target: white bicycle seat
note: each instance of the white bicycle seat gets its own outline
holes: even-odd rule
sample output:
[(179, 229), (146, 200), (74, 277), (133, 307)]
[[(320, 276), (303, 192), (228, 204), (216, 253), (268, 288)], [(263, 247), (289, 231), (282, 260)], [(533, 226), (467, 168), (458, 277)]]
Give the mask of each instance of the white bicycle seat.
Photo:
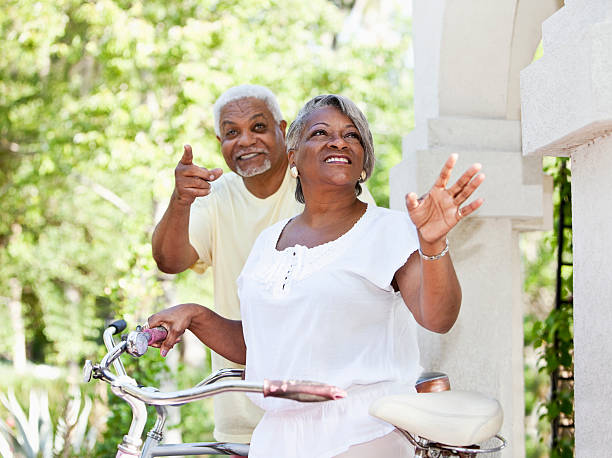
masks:
[(431, 441), (453, 446), (467, 446), (479, 443), (497, 434), (502, 425), (503, 417), (502, 409), (498, 401), (487, 397), (479, 393), (463, 391), (443, 391), (439, 392), (411, 394), (389, 396), (378, 399), (372, 403), (369, 410), (370, 414), (410, 433)]

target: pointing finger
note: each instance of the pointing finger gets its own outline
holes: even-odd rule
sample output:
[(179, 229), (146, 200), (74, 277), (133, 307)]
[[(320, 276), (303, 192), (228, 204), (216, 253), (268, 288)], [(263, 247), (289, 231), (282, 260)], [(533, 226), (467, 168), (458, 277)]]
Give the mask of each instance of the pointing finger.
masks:
[(186, 144), (185, 146), (184, 144), (184, 151), (181, 159), (180, 162), (181, 163), (185, 165), (191, 165), (193, 162), (193, 156), (192, 149), (190, 145)]

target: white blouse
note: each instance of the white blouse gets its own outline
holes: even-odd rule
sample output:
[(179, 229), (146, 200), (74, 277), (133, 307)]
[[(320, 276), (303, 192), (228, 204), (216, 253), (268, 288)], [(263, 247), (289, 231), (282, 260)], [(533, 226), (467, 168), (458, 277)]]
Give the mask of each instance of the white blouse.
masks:
[(299, 403), (289, 400), (251, 395), (252, 400), (267, 411), (252, 436), (249, 457), (307, 458), (335, 456), (354, 444), (365, 442), (389, 433), (394, 427), (368, 415), (369, 403), (381, 396), (414, 390), (414, 384), (421, 371), (414, 319), (399, 294), (390, 286), (395, 273), (418, 247), (416, 230), (407, 214), (369, 205), (366, 212), (350, 230), (336, 240), (311, 248), (298, 245), (280, 251), (275, 248), (279, 237), (289, 220), (285, 219), (263, 231), (256, 241), (238, 280), (244, 336), (247, 348), (246, 380), (260, 381), (264, 379), (291, 379), (320, 381), (347, 389), (349, 395), (345, 399), (320, 403)]

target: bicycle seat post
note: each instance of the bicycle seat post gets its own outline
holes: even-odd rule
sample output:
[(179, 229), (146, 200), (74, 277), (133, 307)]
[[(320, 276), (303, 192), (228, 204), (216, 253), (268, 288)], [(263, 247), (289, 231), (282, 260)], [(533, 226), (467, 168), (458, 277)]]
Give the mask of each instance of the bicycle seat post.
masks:
[(431, 456), (429, 446), (428, 448), (429, 441), (423, 438), (418, 437), (414, 437), (406, 431), (398, 427), (397, 429), (414, 447), (415, 454), (414, 455), (415, 458), (430, 458)]

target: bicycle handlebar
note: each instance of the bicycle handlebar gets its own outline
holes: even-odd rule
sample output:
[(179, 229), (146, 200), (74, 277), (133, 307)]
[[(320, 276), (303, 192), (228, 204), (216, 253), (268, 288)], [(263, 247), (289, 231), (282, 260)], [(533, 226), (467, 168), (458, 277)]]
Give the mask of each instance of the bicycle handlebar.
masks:
[[(245, 392), (262, 393), (264, 397), (276, 397), (303, 402), (319, 402), (331, 400), (336, 400), (346, 397), (346, 392), (338, 387), (326, 384), (308, 381), (280, 380), (264, 380), (263, 383), (240, 380), (230, 381), (219, 381), (209, 385), (202, 385), (187, 389), (173, 392), (167, 392), (153, 391), (149, 388), (138, 387), (135, 380), (128, 376), (115, 376), (107, 367), (112, 361), (112, 357), (102, 359), (107, 363), (106, 367), (94, 367), (95, 377), (108, 382), (114, 388), (144, 402), (149, 405), (182, 405), (196, 400), (226, 392)], [(113, 351), (107, 355), (116, 355), (118, 351)], [(124, 342), (113, 349), (124, 345)]]
[[(108, 369), (111, 364), (121, 362), (117, 359), (125, 352), (137, 357), (141, 356), (146, 352), (148, 345), (166, 339), (167, 331), (163, 326), (151, 329), (138, 329), (129, 333), (126, 339), (111, 348), (98, 365), (94, 365), (89, 361), (85, 364), (84, 373), (84, 380), (88, 380), (93, 376), (109, 383), (116, 390), (140, 400), (150, 405), (180, 405), (210, 396), (229, 391), (262, 393), (266, 397), (278, 397), (303, 402), (319, 402), (344, 398), (347, 394), (344, 390), (331, 385), (309, 381), (283, 380), (265, 380), (261, 383), (241, 380), (216, 382), (212, 384), (200, 385), (189, 389), (166, 393), (160, 392), (153, 388), (142, 388), (138, 386), (135, 380), (128, 376), (123, 371), (117, 376)], [(116, 327), (114, 322), (111, 326)]]

